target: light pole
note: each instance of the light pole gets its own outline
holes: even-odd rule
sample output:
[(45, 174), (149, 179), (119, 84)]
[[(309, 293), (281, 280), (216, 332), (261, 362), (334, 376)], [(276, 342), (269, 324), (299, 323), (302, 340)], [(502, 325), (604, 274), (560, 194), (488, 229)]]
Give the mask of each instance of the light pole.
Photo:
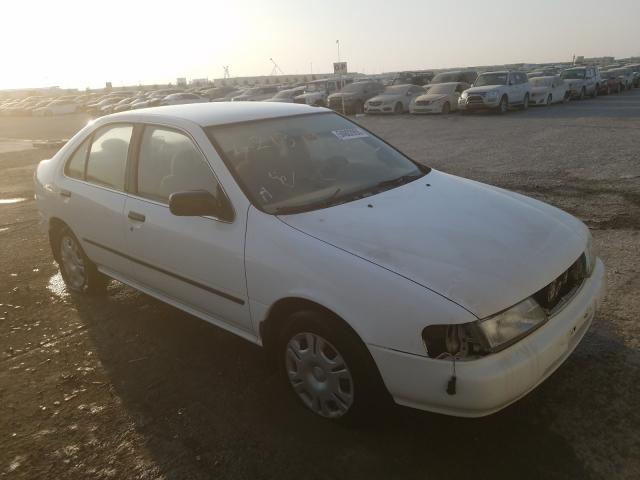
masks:
[(338, 62), (340, 62), (340, 44), (339, 40), (336, 40), (337, 48), (338, 58)]

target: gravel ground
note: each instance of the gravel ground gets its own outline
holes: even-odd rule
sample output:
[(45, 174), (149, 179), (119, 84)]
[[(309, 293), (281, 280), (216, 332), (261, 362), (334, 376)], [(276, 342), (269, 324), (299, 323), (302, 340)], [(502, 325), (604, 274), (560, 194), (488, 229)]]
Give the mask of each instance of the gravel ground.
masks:
[[(581, 345), (562, 367), (534, 392), (500, 413), (481, 419), (458, 419), (397, 407), (367, 429), (346, 429), (315, 418), (299, 407), (265, 364), (261, 351), (243, 340), (114, 282), (107, 298), (80, 298), (66, 293), (44, 236), (38, 228), (31, 179), (36, 162), (54, 153), (51, 149), (0, 153), (0, 199), (22, 198), (26, 201), (0, 205), (0, 406), (0, 478), (100, 478), (183, 479), (226, 478), (419, 479), (484, 478), (581, 479), (640, 478), (640, 355), (639, 350), (640, 276), (640, 90), (630, 93), (498, 116), (487, 114), (439, 117), (360, 117), (356, 120), (417, 159), (438, 169), (522, 192), (553, 204), (578, 216), (590, 226), (607, 268), (608, 297)], [(88, 120), (80, 115), (46, 119), (0, 119), (0, 139), (52, 139), (70, 136)]]

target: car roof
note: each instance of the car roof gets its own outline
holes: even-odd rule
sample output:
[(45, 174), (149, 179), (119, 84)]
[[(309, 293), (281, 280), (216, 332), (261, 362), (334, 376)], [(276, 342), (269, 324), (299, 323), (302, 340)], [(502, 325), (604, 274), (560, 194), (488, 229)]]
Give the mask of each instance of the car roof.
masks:
[(112, 121), (157, 121), (163, 119), (171, 120), (176, 119), (188, 120), (204, 127), (273, 118), (307, 114), (327, 110), (323, 108), (300, 104), (257, 102), (209, 102), (203, 103), (164, 106), (124, 112), (110, 115), (102, 118)]

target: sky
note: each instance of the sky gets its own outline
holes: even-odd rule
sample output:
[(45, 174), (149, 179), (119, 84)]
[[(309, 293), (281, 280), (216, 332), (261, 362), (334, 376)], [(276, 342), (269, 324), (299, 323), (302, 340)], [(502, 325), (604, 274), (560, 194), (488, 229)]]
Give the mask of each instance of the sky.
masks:
[(228, 65), (232, 76), (269, 75), (273, 66), (269, 58), (274, 59), (285, 74), (327, 73), (338, 58), (336, 39), (340, 41), (340, 60), (348, 62), (348, 70), (371, 74), (388, 71), (513, 63), (571, 61), (572, 55), (625, 57), (640, 55), (640, 0), (457, 0), (341, 0), (225, 0), (191, 0), (167, 2), (159, 0), (5, 0), (0, 3), (0, 89), (58, 85), (64, 88), (102, 87), (109, 80), (115, 86), (175, 82), (177, 78), (222, 78), (224, 65)]

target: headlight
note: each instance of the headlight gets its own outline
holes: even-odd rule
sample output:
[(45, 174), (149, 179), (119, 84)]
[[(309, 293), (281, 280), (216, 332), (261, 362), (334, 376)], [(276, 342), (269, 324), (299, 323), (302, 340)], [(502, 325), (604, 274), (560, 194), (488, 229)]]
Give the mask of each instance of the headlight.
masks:
[(461, 98), (464, 99), (468, 98), (468, 93), (467, 91), (463, 91), (462, 95), (461, 93)]
[(497, 99), (498, 93), (495, 91), (491, 91), (487, 93), (487, 98), (490, 99)]
[(587, 275), (590, 276), (594, 270), (597, 259), (597, 250), (593, 242), (593, 237), (589, 231), (588, 237), (587, 244), (585, 252)]
[(522, 302), (498, 314), (478, 322), (479, 328), (484, 335), (491, 350), (494, 351), (505, 347), (509, 344), (525, 335), (545, 322), (547, 318), (546, 315), (538, 303), (532, 298), (528, 298)]

